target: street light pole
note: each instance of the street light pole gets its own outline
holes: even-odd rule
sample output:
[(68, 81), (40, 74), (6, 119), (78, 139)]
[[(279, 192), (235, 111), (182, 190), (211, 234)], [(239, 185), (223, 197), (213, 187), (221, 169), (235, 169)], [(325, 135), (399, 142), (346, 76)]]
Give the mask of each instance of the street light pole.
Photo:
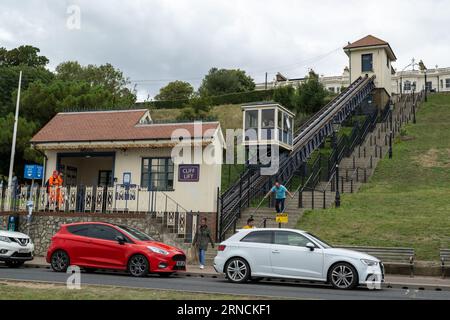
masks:
[(340, 207), (340, 203), (339, 182), (339, 165), (338, 160), (339, 162), (338, 153), (338, 149), (337, 136), (338, 128), (339, 124), (333, 124), (333, 142), (335, 153), (335, 161), (336, 169), (335, 173), (336, 185), (335, 206), (336, 208)]
[(17, 132), (19, 113), (20, 97), (21, 91), (22, 71), (20, 71), (19, 75), (19, 79), (17, 97), (15, 114), (13, 132), (11, 151), (10, 162), (9, 172), (8, 179), (8, 186), (11, 190), (12, 185), (13, 171), (14, 166), (15, 150), (16, 146)]
[(427, 96), (428, 87), (427, 84), (427, 71), (426, 69), (424, 70), (425, 74), (425, 102), (427, 102), (428, 101)]
[(416, 86), (414, 83), (413, 88), (413, 101), (412, 105), (413, 117), (413, 123), (416, 124), (416, 113), (415, 111), (416, 107), (416, 103), (415, 94)]
[(390, 113), (389, 111), (390, 123), (389, 141), (389, 152), (388, 150), (389, 159), (392, 159), (393, 150), (392, 147), (393, 129), (393, 113), (394, 105), (392, 101), (391, 102), (389, 107)]

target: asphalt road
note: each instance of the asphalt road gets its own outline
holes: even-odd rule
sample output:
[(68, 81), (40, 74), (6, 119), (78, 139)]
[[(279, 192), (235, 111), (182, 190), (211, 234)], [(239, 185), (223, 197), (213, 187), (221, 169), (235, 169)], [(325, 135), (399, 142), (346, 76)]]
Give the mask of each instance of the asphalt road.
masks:
[[(325, 285), (312, 285), (288, 283), (262, 282), (237, 285), (220, 278), (182, 277), (162, 278), (156, 275), (145, 278), (134, 278), (124, 274), (116, 273), (104, 273), (98, 272), (91, 274), (82, 272), (81, 277), (81, 285), (106, 285), (153, 289), (163, 289), (192, 292), (234, 294), (280, 298), (313, 299), (329, 299), (338, 300), (342, 299), (371, 300), (412, 299), (450, 299), (450, 291), (414, 290), (406, 290), (393, 288), (374, 291), (366, 289), (359, 289), (348, 291), (341, 291), (333, 289)], [(41, 281), (59, 283), (66, 283), (69, 274), (57, 273), (49, 269), (37, 268), (29, 268), (11, 269), (0, 266), (0, 279), (9, 280)], [(189, 294), (185, 297), (189, 300)]]

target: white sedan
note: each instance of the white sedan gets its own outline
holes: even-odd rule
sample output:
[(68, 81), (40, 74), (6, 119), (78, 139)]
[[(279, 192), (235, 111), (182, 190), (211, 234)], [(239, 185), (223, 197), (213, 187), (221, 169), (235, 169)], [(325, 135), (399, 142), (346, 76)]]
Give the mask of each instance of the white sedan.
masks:
[(214, 260), (214, 267), (217, 272), (225, 274), (228, 280), (235, 283), (241, 283), (251, 280), (258, 280), (262, 278), (278, 278), (308, 280), (330, 283), (337, 289), (351, 289), (361, 284), (365, 284), (373, 288), (379, 289), (384, 277), (384, 267), (379, 259), (364, 253), (332, 247), (308, 232), (289, 229), (246, 229), (239, 231), (218, 246), (218, 253)]
[(33, 260), (34, 250), (34, 245), (28, 235), (19, 232), (7, 231), (0, 230), (0, 261), (4, 261), (8, 267), (19, 267), (27, 261)]

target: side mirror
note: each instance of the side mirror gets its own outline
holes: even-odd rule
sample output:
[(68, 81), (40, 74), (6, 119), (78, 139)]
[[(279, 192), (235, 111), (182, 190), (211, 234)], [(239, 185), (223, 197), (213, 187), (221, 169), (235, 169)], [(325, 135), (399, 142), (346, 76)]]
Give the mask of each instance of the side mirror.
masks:
[(315, 251), (313, 250), (317, 247), (311, 242), (308, 242), (306, 245), (306, 247), (310, 249), (310, 251)]
[(122, 236), (117, 236), (116, 239), (119, 244), (122, 245), (126, 243), (126, 239)]

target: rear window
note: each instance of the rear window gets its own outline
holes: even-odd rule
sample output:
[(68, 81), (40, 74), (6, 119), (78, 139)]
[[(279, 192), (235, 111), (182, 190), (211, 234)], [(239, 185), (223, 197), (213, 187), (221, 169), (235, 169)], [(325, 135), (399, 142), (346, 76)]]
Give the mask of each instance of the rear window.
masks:
[(245, 236), (241, 241), (241, 242), (260, 243), (265, 243), (269, 244), (272, 243), (272, 238), (273, 232), (269, 231), (254, 231)]
[(89, 235), (89, 229), (91, 225), (71, 225), (73, 226), (68, 226), (67, 229), (69, 232), (75, 235), (88, 237)]

